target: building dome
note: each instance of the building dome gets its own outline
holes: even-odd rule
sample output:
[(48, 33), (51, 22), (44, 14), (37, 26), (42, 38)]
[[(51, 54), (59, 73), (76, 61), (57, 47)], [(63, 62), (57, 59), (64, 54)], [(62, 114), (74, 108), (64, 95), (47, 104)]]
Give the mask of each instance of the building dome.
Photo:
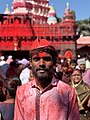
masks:
[(48, 15), (49, 16), (47, 20), (47, 23), (50, 24), (56, 24), (57, 22), (57, 20), (55, 16), (56, 16), (56, 11), (55, 11), (53, 6), (50, 6), (50, 9)]
[(50, 9), (48, 14), (50, 15), (48, 16), (55, 16), (56, 14), (56, 12), (53, 6), (50, 6)]
[(69, 7), (69, 2), (68, 4), (67, 2), (66, 7), (64, 14), (63, 20), (64, 24), (65, 22), (69, 22), (74, 23), (75, 21)]
[(53, 17), (49, 17), (48, 20), (49, 21), (57, 21), (56, 17), (52, 16)]
[(49, 17), (47, 21), (48, 24), (56, 24), (57, 23), (57, 19), (53, 16), (51, 17)]

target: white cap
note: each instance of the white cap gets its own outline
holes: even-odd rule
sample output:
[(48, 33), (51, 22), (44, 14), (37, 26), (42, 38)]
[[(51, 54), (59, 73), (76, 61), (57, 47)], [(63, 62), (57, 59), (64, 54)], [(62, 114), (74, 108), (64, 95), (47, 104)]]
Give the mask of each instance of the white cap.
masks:
[(26, 66), (30, 63), (29, 62), (27, 59), (23, 58), (23, 59), (18, 61), (19, 64), (22, 64)]
[(80, 66), (82, 64), (86, 64), (85, 58), (82, 58), (77, 60), (77, 64)]

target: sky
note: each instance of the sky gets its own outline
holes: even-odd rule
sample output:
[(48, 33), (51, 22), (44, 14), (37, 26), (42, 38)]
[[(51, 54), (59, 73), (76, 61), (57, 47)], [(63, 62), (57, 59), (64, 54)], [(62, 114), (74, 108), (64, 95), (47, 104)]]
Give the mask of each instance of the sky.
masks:
[[(69, 4), (69, 6), (70, 10), (74, 10), (76, 15), (76, 20), (82, 20), (90, 18), (90, 0), (49, 0), (49, 4), (54, 6), (54, 7), (56, 11), (57, 16), (61, 18), (63, 17), (66, 6), (67, 1)], [(14, 0), (0, 0), (0, 14), (4, 13), (7, 3), (11, 12), (12, 1)]]

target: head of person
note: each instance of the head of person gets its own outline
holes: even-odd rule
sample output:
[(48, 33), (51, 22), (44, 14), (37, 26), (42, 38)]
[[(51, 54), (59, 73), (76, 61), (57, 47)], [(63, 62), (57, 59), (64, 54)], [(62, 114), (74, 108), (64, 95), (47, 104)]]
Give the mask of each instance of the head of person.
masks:
[(23, 58), (22, 60), (18, 60), (17, 63), (19, 67), (19, 68), (21, 71), (26, 68), (29, 64), (29, 61), (27, 59)]
[(5, 57), (3, 56), (1, 56), (0, 59), (0, 61), (4, 61)]
[(62, 70), (64, 73), (68, 73), (68, 71), (69, 67), (68, 62), (64, 61), (66, 62), (63, 62), (61, 66), (62, 66)]
[(76, 61), (77, 60), (71, 59), (70, 64), (69, 68), (70, 67), (73, 71), (75, 69), (77, 64)]
[(18, 74), (17, 71), (18, 73), (17, 67), (18, 69), (16, 61), (14, 61), (10, 63), (10, 66), (7, 70), (6, 75), (7, 78), (11, 78), (16, 76), (17, 78)]
[(13, 56), (11, 55), (7, 56), (6, 57), (6, 61), (9, 65), (12, 61), (13, 63)]
[(77, 62), (79, 67), (82, 72), (84, 72), (86, 68), (86, 62), (84, 58), (80, 58), (82, 59), (78, 59)]
[(79, 69), (74, 69), (71, 76), (71, 80), (74, 84), (78, 84), (81, 80), (82, 82), (82, 75)]
[(41, 79), (45, 80), (48, 79), (53, 76), (53, 68), (56, 64), (57, 58), (57, 53), (54, 47), (50, 45), (50, 43), (45, 39), (36, 39), (33, 43), (31, 47), (31, 50), (30, 55), (31, 61), (32, 71), (35, 77), (40, 80), (40, 79), (43, 80)]
[(60, 72), (61, 70), (61, 61), (58, 57), (57, 60), (57, 61), (55, 69), (56, 69), (56, 72)]
[(17, 88), (21, 85), (20, 84), (17, 80), (18, 79), (10, 78), (12, 79), (7, 78), (5, 83), (4, 84), (4, 89), (5, 87), (4, 91), (6, 96), (6, 99), (15, 98), (16, 94), (16, 92)]

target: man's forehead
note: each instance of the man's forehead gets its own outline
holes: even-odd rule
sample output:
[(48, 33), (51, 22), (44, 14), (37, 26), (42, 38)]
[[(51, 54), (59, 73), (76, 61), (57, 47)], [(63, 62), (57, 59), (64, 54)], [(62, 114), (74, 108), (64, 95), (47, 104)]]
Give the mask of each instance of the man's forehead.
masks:
[(76, 63), (71, 63), (71, 65), (76, 65)]
[(32, 56), (38, 55), (39, 57), (50, 56), (52, 56), (48, 53), (44, 52), (40, 52), (35, 54)]

